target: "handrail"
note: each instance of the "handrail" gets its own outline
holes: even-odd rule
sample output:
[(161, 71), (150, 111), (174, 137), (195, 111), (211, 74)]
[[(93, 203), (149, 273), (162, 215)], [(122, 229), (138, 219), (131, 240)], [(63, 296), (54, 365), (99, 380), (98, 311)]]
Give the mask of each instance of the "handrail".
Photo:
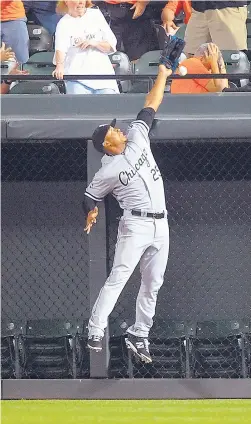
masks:
[[(137, 80), (156, 79), (158, 75), (154, 74), (143, 74), (137, 75), (133, 74), (119, 75), (108, 75), (102, 74), (100, 75), (64, 75), (64, 80), (124, 80)], [(172, 74), (167, 80), (182, 79), (227, 79), (236, 80), (247, 79), (251, 79), (251, 73), (243, 73), (231, 74), (227, 73), (225, 74), (186, 74), (185, 76), (181, 76), (176, 74)], [(1, 75), (1, 81), (7, 80), (12, 81), (30, 81), (34, 80), (55, 81), (59, 81), (51, 75), (20, 75), (8, 74), (6, 75)]]

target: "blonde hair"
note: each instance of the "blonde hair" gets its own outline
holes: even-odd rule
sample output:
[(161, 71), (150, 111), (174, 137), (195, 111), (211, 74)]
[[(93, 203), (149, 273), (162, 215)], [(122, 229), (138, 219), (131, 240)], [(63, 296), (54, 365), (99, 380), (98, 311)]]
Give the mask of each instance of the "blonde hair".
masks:
[[(65, 1), (58, 1), (57, 4), (56, 8), (56, 12), (61, 15), (63, 15), (67, 13), (68, 13), (68, 9), (67, 5)], [(86, 3), (86, 8), (91, 8), (93, 5), (91, 1), (92, 0), (87, 0)]]

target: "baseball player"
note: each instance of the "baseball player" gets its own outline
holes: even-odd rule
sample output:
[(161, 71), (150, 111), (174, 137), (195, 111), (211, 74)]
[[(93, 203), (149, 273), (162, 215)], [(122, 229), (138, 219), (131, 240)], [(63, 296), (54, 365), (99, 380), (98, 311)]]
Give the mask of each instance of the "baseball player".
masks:
[(184, 47), (184, 42), (176, 37), (169, 36), (161, 56), (157, 78), (153, 87), (146, 97), (144, 107), (129, 127), (126, 134), (116, 127), (116, 118), (109, 124), (99, 126), (94, 132), (92, 138), (94, 146), (97, 150), (105, 154), (102, 159), (102, 166), (86, 190), (83, 205), (87, 218), (85, 230), (88, 235), (98, 216), (98, 205), (108, 193), (112, 193), (123, 210), (123, 215), (120, 220), (113, 266), (110, 274), (100, 292), (92, 311), (88, 326), (88, 347), (98, 352), (102, 350), (102, 340), (109, 316), (113, 309), (119, 296), (138, 263), (140, 262), (141, 284), (136, 302), (136, 316), (134, 325), (127, 329), (126, 346), (142, 361), (146, 363), (152, 362), (149, 350), (148, 335), (153, 323), (158, 292), (162, 284), (167, 263), (169, 247), (169, 231), (163, 182), (161, 174), (151, 151), (149, 133), (156, 113), (162, 101), (167, 79), (178, 66), (178, 59)]

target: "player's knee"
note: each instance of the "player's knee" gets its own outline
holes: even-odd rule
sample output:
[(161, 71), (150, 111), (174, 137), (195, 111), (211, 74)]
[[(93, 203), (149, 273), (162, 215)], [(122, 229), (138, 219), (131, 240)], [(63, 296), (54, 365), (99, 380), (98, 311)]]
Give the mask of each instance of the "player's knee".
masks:
[(152, 289), (145, 288), (141, 286), (140, 291), (141, 296), (142, 296), (150, 300), (151, 299), (155, 301), (156, 301), (156, 300), (158, 293), (159, 289), (155, 288), (151, 290)]
[(109, 276), (105, 283), (105, 286), (112, 286), (114, 287), (119, 286), (124, 286), (127, 282), (130, 276), (130, 274), (129, 273), (125, 271), (121, 272), (112, 271)]
[[(148, 276), (142, 280), (142, 285), (146, 291), (147, 289), (150, 291), (159, 290), (159, 289), (163, 284), (164, 279), (163, 278), (162, 276), (152, 276), (150, 275)], [(151, 287), (152, 289), (152, 290), (150, 289)]]

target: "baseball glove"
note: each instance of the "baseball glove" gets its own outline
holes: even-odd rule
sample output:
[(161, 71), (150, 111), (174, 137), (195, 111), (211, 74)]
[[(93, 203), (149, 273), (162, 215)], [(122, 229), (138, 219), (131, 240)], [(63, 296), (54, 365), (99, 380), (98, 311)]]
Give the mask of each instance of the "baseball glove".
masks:
[(172, 69), (173, 72), (178, 68), (179, 64), (179, 58), (185, 46), (185, 41), (175, 36), (169, 35), (167, 35), (165, 41), (163, 50), (160, 57), (159, 64), (161, 64), (165, 65), (167, 69)]
[(86, 227), (85, 225), (84, 231), (88, 234), (89, 234), (91, 230), (93, 225), (96, 224), (96, 219), (98, 215), (98, 208), (96, 205), (95, 208), (93, 210), (89, 211), (86, 221)]

